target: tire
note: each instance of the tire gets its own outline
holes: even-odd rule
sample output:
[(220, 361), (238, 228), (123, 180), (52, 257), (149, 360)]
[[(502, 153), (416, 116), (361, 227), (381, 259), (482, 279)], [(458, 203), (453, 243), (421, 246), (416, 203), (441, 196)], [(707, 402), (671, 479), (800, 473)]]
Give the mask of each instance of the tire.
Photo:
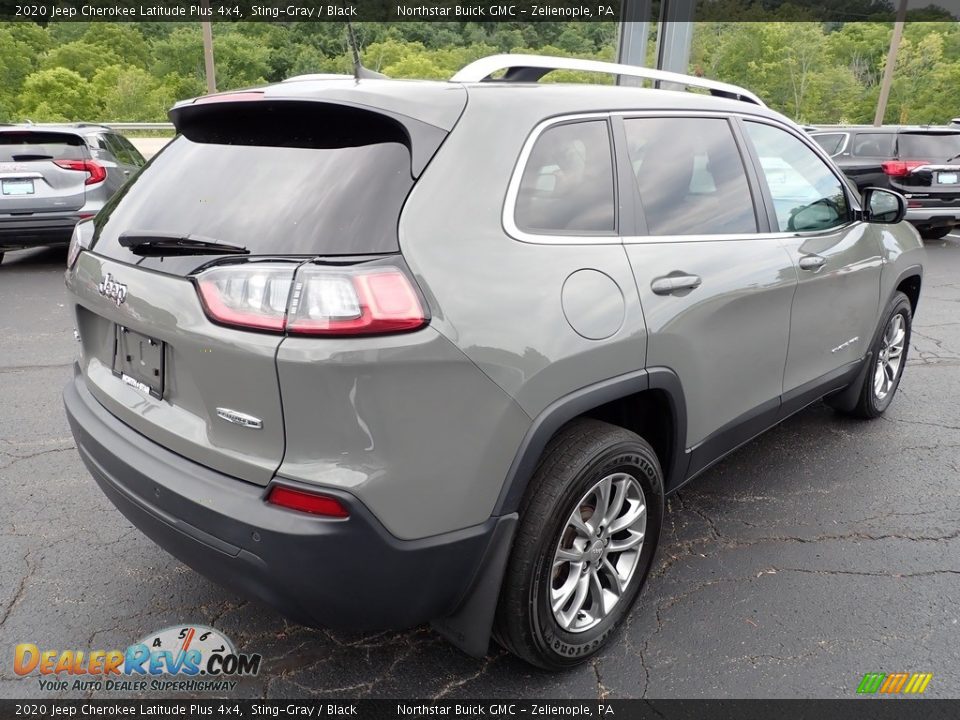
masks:
[[(871, 348), (870, 365), (864, 378), (858, 402), (850, 414), (856, 417), (871, 419), (878, 417), (884, 413), (891, 403), (897, 391), (906, 361), (911, 336), (912, 312), (910, 301), (904, 293), (897, 292), (888, 305), (883, 322)], [(888, 349), (899, 347), (898, 363), (895, 368), (884, 358), (889, 357)], [(890, 332), (898, 325), (902, 325), (903, 336), (900, 342), (890, 343), (895, 338)], [(882, 383), (877, 381), (882, 368), (887, 380)]]
[(0, 264), (2, 264), (5, 253), (5, 252), (0, 251)]
[(921, 231), (921, 236), (925, 239), (932, 239), (930, 240), (942, 239), (955, 229), (954, 227), (939, 227), (935, 228), (928, 228)]
[[(659, 538), (664, 510), (662, 471), (653, 448), (644, 439), (620, 427), (588, 418), (569, 423), (548, 443), (521, 507), (519, 524), (501, 590), (494, 627), (494, 638), (509, 651), (532, 664), (547, 669), (564, 669), (583, 662), (605, 647), (621, 624), (639, 595), (651, 566)], [(607, 529), (593, 518), (602, 501), (601, 491), (608, 486)], [(580, 560), (555, 560), (562, 548)], [(550, 601), (558, 602), (566, 595), (556, 615)], [(594, 539), (599, 528), (601, 535), (588, 543), (586, 529)], [(582, 528), (574, 529), (574, 511)], [(619, 524), (628, 523), (625, 529), (609, 530)], [(586, 581), (585, 598), (579, 592)], [(578, 598), (583, 610), (576, 612)]]

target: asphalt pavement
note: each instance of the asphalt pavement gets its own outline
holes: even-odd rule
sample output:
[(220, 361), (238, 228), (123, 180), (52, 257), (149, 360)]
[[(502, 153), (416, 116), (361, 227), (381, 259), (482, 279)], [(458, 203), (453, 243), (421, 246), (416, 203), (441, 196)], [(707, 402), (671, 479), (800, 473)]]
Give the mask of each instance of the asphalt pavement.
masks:
[(602, 698), (851, 697), (865, 672), (932, 672), (926, 696), (960, 698), (960, 236), (928, 243), (928, 261), (909, 359), (897, 399), (882, 420), (864, 422), (840, 417), (818, 403), (735, 453), (672, 498), (653, 574), (624, 631), (597, 660), (557, 675), (534, 670), (493, 645), (485, 661), (466, 657), (427, 628), (359, 635), (310, 630), (288, 622), (266, 607), (221, 589), (167, 555), (129, 524), (99, 491), (77, 455), (59, 399), (77, 349), (63, 284), (63, 249), (9, 252), (0, 268), (0, 697), (69, 697), (83, 694), (41, 691), (36, 676), (20, 678), (13, 671), (13, 647), (27, 641), (46, 649), (121, 649), (152, 631), (189, 622), (212, 625), (230, 636), (241, 651), (263, 654), (261, 674), (242, 681), (231, 697)]

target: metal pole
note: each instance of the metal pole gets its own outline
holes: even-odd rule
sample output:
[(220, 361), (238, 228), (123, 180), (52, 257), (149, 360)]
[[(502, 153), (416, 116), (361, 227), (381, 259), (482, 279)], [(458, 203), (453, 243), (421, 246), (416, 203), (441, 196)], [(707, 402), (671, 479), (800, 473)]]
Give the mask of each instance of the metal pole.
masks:
[[(648, 37), (650, 24), (649, 20), (652, 12), (652, 0), (623, 0), (621, 11), (621, 20), (618, 32), (617, 63), (641, 66), (646, 66)], [(621, 77), (617, 78), (619, 84), (642, 85), (642, 81), (638, 78)]]
[[(204, 56), (206, 79), (208, 92), (212, 93), (216, 92), (216, 86), (215, 67), (213, 51), (212, 26), (211, 22), (201, 22), (202, 28)], [(204, 0), (204, 6), (209, 8), (209, 2)]]
[(893, 78), (898, 51), (902, 36), (905, 21), (907, 6), (907, 0), (900, 0), (883, 76), (874, 121), (874, 126), (882, 126), (886, 110)]
[[(696, 0), (661, 0), (660, 17), (657, 38), (657, 68), (688, 75)], [(671, 88), (663, 86), (665, 90)]]

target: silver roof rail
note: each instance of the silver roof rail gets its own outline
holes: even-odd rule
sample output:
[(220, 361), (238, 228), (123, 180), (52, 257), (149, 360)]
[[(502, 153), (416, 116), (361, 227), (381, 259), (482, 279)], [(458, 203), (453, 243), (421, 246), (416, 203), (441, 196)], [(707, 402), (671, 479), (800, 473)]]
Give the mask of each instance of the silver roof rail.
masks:
[[(469, 64), (454, 75), (450, 81), (466, 83), (479, 82), (536, 82), (553, 70), (570, 70), (639, 78), (708, 90), (713, 95), (737, 99), (765, 106), (758, 96), (742, 87), (702, 78), (636, 66), (582, 59), (518, 54), (501, 54), (480, 59)], [(494, 80), (491, 76), (501, 70), (507, 71), (502, 79)]]

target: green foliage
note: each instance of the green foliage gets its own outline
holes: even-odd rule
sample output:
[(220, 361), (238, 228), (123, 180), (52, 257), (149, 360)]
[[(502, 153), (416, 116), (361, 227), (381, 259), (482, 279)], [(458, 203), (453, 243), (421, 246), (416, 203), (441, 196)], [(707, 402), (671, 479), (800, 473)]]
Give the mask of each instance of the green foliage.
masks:
[[(205, 93), (206, 82), (199, 23), (54, 23), (42, 26), (31, 23), (9, 23), (0, 28), (0, 119), (153, 121), (166, 119), (166, 110), (177, 100)], [(872, 122), (892, 30), (890, 22), (816, 23), (806, 2), (781, 3), (777, 12), (783, 22), (711, 22), (740, 7), (740, 0), (714, 0), (705, 6), (694, 32), (690, 72), (748, 87), (776, 109), (804, 123)], [(354, 27), (365, 66), (397, 78), (446, 79), (473, 59), (500, 52), (552, 54), (603, 60), (614, 59), (618, 25), (609, 22), (476, 23), (472, 22), (405, 22), (401, 23), (357, 23)], [(213, 26), (218, 89), (226, 90), (274, 82), (301, 73), (352, 73), (352, 57), (342, 23), (218, 23)], [(885, 122), (941, 123), (960, 115), (960, 23), (949, 22), (934, 13), (912, 13), (903, 37)], [(550, 82), (611, 82), (607, 77), (559, 71), (544, 79)], [(651, 32), (651, 58), (656, 39)]]

